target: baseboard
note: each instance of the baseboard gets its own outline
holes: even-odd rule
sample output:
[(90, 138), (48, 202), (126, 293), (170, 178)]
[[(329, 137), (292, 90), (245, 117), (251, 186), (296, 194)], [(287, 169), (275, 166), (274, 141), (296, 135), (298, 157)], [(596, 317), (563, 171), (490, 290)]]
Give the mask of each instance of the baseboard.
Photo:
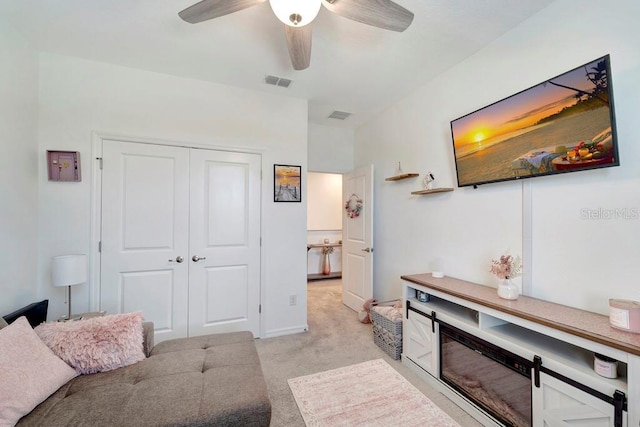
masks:
[(287, 335), (306, 332), (308, 331), (308, 326), (306, 323), (305, 325), (273, 330), (265, 332), (264, 338), (270, 338)]

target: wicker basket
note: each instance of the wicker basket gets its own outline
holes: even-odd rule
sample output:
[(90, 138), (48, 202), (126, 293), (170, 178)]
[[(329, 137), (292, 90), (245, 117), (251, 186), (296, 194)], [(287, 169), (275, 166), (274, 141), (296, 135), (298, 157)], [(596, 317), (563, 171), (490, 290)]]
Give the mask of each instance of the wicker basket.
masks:
[(402, 348), (402, 322), (394, 322), (381, 315), (374, 310), (371, 310), (370, 314), (373, 326), (373, 333), (374, 343), (395, 360), (400, 359)]

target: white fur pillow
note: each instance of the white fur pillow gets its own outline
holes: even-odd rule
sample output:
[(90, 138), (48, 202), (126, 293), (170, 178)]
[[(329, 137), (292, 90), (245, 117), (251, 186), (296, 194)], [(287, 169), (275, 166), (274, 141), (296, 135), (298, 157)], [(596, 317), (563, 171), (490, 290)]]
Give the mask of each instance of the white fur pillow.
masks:
[(142, 316), (141, 312), (136, 312), (87, 319), (75, 321), (47, 323), (36, 326), (35, 331), (45, 344), (57, 355), (75, 369), (78, 373), (85, 374), (108, 371), (133, 364), (144, 359)]
[(13, 323), (0, 330), (0, 425), (15, 425), (20, 419), (62, 386), (78, 375), (75, 370), (70, 367), (53, 353), (38, 337), (25, 317), (20, 317)]

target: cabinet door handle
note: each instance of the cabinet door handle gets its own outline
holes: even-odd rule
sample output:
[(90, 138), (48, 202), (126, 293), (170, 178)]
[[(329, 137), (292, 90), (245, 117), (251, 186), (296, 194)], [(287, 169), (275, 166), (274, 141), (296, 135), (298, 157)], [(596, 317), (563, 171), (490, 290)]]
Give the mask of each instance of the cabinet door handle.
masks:
[(534, 384), (536, 388), (540, 388), (540, 374), (542, 363), (541, 357), (536, 355), (537, 356), (534, 356), (533, 364), (534, 370)]
[(625, 394), (619, 390), (615, 390), (613, 399), (614, 403), (614, 427), (623, 427), (623, 414), (625, 398)]
[(436, 313), (435, 311), (432, 311), (431, 314), (432, 329), (432, 333), (436, 334), (434, 333), (437, 331), (435, 331)]

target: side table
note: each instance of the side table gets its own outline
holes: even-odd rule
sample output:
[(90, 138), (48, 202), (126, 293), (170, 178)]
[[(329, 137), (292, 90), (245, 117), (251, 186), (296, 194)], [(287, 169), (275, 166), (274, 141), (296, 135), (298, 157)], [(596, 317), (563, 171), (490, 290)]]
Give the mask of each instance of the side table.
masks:
[(96, 317), (101, 317), (106, 315), (106, 311), (97, 311), (95, 312), (88, 312), (75, 315), (72, 315), (71, 319), (68, 319), (66, 315), (59, 318), (58, 317), (58, 322), (75, 321), (79, 320), (83, 320)]
[(338, 278), (342, 277), (342, 271), (334, 272), (331, 271), (329, 261), (328, 254), (332, 252), (334, 247), (341, 247), (342, 245), (341, 241), (335, 243), (313, 244), (307, 244), (307, 252), (313, 248), (322, 248), (323, 254), (324, 255), (323, 259), (322, 268), (323, 270), (321, 274), (308, 274), (307, 280), (314, 280), (323, 279)]

